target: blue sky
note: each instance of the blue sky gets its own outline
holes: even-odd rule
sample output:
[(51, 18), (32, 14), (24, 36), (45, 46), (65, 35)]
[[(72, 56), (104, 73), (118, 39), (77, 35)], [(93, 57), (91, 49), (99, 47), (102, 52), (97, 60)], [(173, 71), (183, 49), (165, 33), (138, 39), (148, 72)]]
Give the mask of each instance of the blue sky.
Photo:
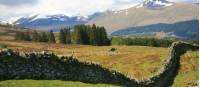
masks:
[[(50, 14), (65, 14), (70, 16), (75, 15), (86, 15), (91, 14), (98, 11), (105, 11), (109, 9), (114, 9), (125, 8), (131, 6), (132, 6), (143, 1), (144, 0), (0, 0), (0, 20), (5, 20), (10, 19), (11, 21), (16, 19), (17, 18), (25, 16), (28, 16), (36, 14), (45, 14), (43, 15)], [(180, 2), (198, 2), (198, 0), (171, 0), (169, 1)]]

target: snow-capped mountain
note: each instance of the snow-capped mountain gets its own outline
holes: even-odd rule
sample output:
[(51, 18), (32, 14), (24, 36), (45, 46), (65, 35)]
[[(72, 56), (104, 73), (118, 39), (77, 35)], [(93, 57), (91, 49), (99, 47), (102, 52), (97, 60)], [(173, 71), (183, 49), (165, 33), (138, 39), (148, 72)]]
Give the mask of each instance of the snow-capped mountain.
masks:
[(48, 30), (51, 29), (55, 31), (59, 30), (60, 28), (67, 27), (73, 27), (75, 25), (80, 24), (84, 24), (86, 23), (97, 16), (101, 14), (102, 13), (95, 13), (95, 14), (87, 16), (68, 16), (63, 14), (49, 15), (39, 15), (41, 14), (34, 15), (27, 17), (23, 17), (14, 22), (17, 26), (28, 28), (44, 30)]
[[(186, 36), (192, 32), (193, 33), (197, 32), (198, 28), (194, 27), (194, 25), (198, 27), (197, 23), (199, 19), (199, 5), (190, 3), (185, 3), (171, 2), (164, 0), (147, 0), (137, 5), (130, 8), (118, 11), (112, 11), (108, 12), (103, 15), (97, 17), (89, 22), (88, 24), (95, 24), (99, 26), (104, 26), (109, 34), (115, 36), (144, 36), (144, 33), (148, 33), (147, 37), (151, 34), (153, 36), (157, 34), (163, 30), (165, 31), (167, 37), (169, 33), (175, 33), (173, 36), (181, 37), (184, 35)], [(138, 31), (133, 30), (138, 28)], [(122, 31), (122, 30), (126, 30), (127, 31)], [(156, 31), (152, 31), (155, 30), (156, 28)], [(178, 36), (177, 33), (180, 35)], [(178, 32), (174, 32), (177, 31), (179, 31)], [(179, 28), (176, 27), (178, 26)]]
[(1, 26), (2, 25), (5, 25), (9, 23), (6, 21), (0, 21)]
[(13, 25), (11, 22), (5, 21), (0, 21), (0, 25)]
[(142, 7), (153, 8), (158, 8), (162, 7), (169, 6), (173, 5), (173, 3), (166, 0), (148, 0), (144, 1), (144, 2), (139, 4), (137, 7), (138, 8)]

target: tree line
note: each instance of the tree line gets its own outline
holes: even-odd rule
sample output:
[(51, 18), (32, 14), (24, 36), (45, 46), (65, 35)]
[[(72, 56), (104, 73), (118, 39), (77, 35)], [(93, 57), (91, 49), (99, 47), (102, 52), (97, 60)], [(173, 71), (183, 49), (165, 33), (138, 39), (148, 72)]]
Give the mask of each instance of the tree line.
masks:
[(60, 28), (59, 37), (59, 42), (63, 44), (71, 44), (71, 35), (70, 28), (62, 28), (61, 30)]
[[(59, 43), (66, 44), (77, 44), (92, 45), (96, 45), (101, 46), (106, 45), (110, 45), (110, 40), (108, 39), (106, 31), (104, 27), (100, 27), (93, 24), (92, 26), (90, 25), (78, 25), (74, 26), (74, 28), (72, 32), (71, 33), (70, 28), (64, 28), (60, 29), (59, 35), (58, 37)], [(49, 31), (48, 33), (44, 32), (37, 32), (36, 30), (32, 32), (20, 32), (16, 33), (15, 38), (17, 40), (31, 41), (40, 42), (47, 42), (56, 43), (55, 37), (53, 31)]]
[(106, 31), (104, 27), (100, 27), (95, 25), (94, 23), (92, 26), (88, 25), (78, 25), (74, 27), (74, 31), (72, 33), (72, 43), (77, 44), (81, 44), (92, 45), (96, 45), (100, 46), (105, 45), (109, 45), (110, 43), (109, 39), (108, 39)]
[(115, 37), (111, 39), (111, 44), (114, 45), (131, 45), (146, 46), (161, 47), (168, 47), (174, 42), (171, 40), (164, 39), (150, 38), (125, 38)]
[(30, 31), (24, 32), (17, 32), (15, 35), (15, 40), (31, 41), (38, 42), (43, 42), (56, 43), (55, 37), (52, 30), (51, 30), (48, 32), (39, 32), (35, 30), (32, 32), (28, 32)]
[[(75, 25), (72, 32), (70, 28), (64, 28), (60, 29), (60, 31), (58, 35), (58, 42), (62, 44), (74, 44), (93, 45), (99, 46), (112, 45), (135, 45), (144, 46), (163, 47), (169, 47), (172, 43), (174, 41), (165, 39), (147, 38), (125, 38), (115, 37), (110, 39), (107, 37), (107, 33), (104, 27), (99, 27), (94, 24), (92, 25)], [(38, 42), (45, 42), (56, 43), (56, 40), (53, 31), (51, 30), (48, 32), (39, 32), (35, 30), (32, 32), (20, 32), (16, 33), (15, 38), (17, 40), (31, 41)]]

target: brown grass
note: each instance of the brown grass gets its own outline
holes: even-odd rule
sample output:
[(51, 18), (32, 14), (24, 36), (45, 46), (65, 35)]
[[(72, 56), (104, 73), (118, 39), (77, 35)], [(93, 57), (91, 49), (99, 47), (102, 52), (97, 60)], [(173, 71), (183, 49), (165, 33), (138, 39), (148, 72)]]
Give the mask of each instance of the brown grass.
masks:
[(194, 87), (190, 85), (191, 83), (198, 82), (199, 72), (199, 51), (191, 52), (193, 51), (188, 51), (187, 53), (182, 56), (181, 57), (181, 65), (178, 75), (177, 75), (173, 85), (171, 86), (174, 87)]
[[(162, 62), (166, 57), (167, 59), (168, 51), (170, 49), (164, 48), (153, 47), (139, 46), (98, 46), (78, 45), (68, 45), (58, 44), (38, 43), (27, 42), (13, 41), (0, 41), (0, 44), (6, 44), (8, 47), (17, 51), (29, 52), (47, 50), (52, 51), (57, 54), (59, 55), (63, 55), (68, 56), (73, 55), (81, 61), (86, 61), (95, 63), (103, 65), (103, 67), (110, 68), (108, 69), (116, 70), (125, 74), (132, 78), (136, 78), (139, 80), (147, 79), (148, 77), (154, 73), (161, 67)], [(117, 52), (109, 52), (110, 47), (111, 48), (117, 48)]]

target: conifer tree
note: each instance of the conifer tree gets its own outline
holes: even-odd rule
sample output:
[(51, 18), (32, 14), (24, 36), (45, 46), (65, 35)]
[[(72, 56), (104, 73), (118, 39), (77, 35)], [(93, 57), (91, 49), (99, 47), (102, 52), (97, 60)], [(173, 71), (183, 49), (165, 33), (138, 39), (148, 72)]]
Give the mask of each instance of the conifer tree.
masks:
[(32, 40), (36, 42), (40, 42), (40, 36), (36, 30), (34, 30), (32, 36)]
[(65, 28), (64, 31), (66, 38), (66, 44), (70, 44), (71, 42), (71, 37), (70, 28), (65, 29), (67, 28)]
[(101, 45), (109, 45), (110, 43), (109, 39), (108, 39), (106, 31), (104, 27), (100, 27), (100, 30), (99, 31), (101, 35)]
[(29, 32), (27, 31), (24, 35), (24, 40), (27, 41), (31, 41), (31, 37)]
[(31, 41), (31, 38), (29, 32), (24, 32), (26, 33), (22, 32), (17, 32), (15, 35), (15, 40), (20, 40), (27, 41)]
[(42, 32), (41, 35), (41, 42), (48, 42), (48, 40), (46, 32)]
[(59, 42), (63, 44), (66, 44), (66, 32), (65, 34), (66, 30), (64, 29), (60, 29), (59, 36)]
[(90, 39), (90, 44), (93, 45), (97, 45), (97, 37), (98, 39), (97, 34), (97, 29), (95, 23), (94, 25), (93, 23), (92, 28), (90, 32), (90, 37), (89, 35)]
[(48, 34), (48, 42), (51, 43), (56, 43), (55, 38), (55, 37), (52, 30), (50, 30)]
[(89, 45), (90, 43), (90, 36), (89, 38), (91, 28), (92, 27), (88, 26), (83, 25), (83, 36), (84, 44), (85, 44)]
[(103, 45), (103, 40), (102, 35), (103, 37), (100, 27), (97, 26), (96, 29), (96, 33), (97, 31), (96, 36), (96, 40), (97, 44), (95, 45)]
[(107, 34), (104, 27), (99, 27), (94, 24), (93, 23), (92, 27), (89, 25), (85, 26), (87, 25), (78, 25), (74, 27), (74, 31), (72, 33), (72, 42), (76, 44), (86, 44), (90, 45), (88, 44), (93, 45), (108, 45), (110, 44), (110, 40), (107, 38)]
[(82, 29), (81, 31), (80, 26), (75, 26), (74, 29), (72, 37), (72, 42), (75, 44), (82, 44), (83, 40), (82, 39), (83, 34), (82, 36)]
[(20, 40), (20, 33), (18, 31), (15, 35), (15, 40)]

